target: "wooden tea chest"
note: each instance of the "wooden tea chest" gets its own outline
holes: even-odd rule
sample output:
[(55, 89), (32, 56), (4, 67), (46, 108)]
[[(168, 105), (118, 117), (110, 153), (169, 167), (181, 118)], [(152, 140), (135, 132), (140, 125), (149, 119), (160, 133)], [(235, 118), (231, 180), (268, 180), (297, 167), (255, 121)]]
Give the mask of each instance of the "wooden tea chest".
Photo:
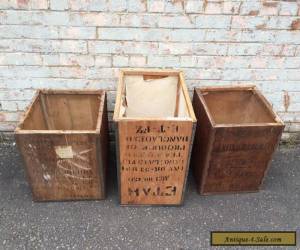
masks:
[(32, 190), (33, 198), (36, 201), (81, 200), (82, 199), (105, 199), (105, 180), (107, 165), (107, 141), (108, 137), (107, 130), (107, 124), (106, 95), (105, 91), (79, 90), (38, 90), (32, 102), (20, 123), (16, 129), (15, 134), (18, 146), (24, 160), (27, 178)]
[(281, 137), (282, 132), (284, 128), (284, 124), (272, 109), (272, 107), (255, 86), (238, 86), (236, 87), (215, 87), (199, 88), (195, 89), (193, 100), (193, 106), (198, 120), (192, 157), (192, 165), (195, 178), (197, 182), (200, 194), (208, 194), (238, 192), (253, 192), (258, 191), (267, 172), (270, 161)]
[(117, 94), (114, 115), (114, 120), (116, 124), (116, 143), (118, 158), (118, 172), (120, 201), (121, 205), (180, 205), (183, 201), (183, 197), (189, 165), (190, 153), (193, 141), (194, 127), (196, 120), (192, 106), (184, 80), (182, 72), (174, 70), (121, 70)]

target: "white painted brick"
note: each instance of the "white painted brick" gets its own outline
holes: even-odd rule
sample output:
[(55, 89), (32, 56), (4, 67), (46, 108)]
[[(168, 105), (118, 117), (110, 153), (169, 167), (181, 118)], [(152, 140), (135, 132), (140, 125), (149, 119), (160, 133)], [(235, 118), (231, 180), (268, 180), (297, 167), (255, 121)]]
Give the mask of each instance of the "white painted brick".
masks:
[(79, 26), (118, 26), (119, 24), (119, 18), (118, 14), (113, 13), (97, 12), (79, 12), (81, 13), (75, 12), (71, 12), (68, 17), (69, 21), (68, 25)]
[(240, 15), (252, 15), (254, 16), (259, 14), (261, 6), (260, 2), (258, 1), (252, 0), (254, 1), (242, 1), (240, 11)]
[(203, 11), (203, 1), (197, 0), (190, 0), (185, 2), (185, 12), (188, 13), (202, 13)]
[(129, 66), (132, 67), (145, 67), (146, 65), (146, 58), (145, 56), (141, 56), (135, 55), (137, 56), (130, 56), (129, 59)]
[(3, 122), (15, 122), (19, 121), (20, 118), (22, 113), (20, 112), (6, 112), (0, 111), (0, 123)]
[(100, 55), (102, 56), (96, 56), (95, 59), (95, 66), (98, 67), (111, 67), (112, 65), (112, 57), (110, 56)]
[(148, 0), (147, 3), (147, 8), (149, 12), (164, 12), (165, 6), (165, 1), (163, 0)]
[(16, 101), (17, 106), (17, 110), (19, 111), (23, 111), (27, 108), (28, 108), (29, 103), (30, 105), (30, 100), (26, 101)]
[(184, 7), (184, 1), (180, 1), (168, 0), (169, 1), (165, 1), (165, 12), (176, 13), (183, 13)]
[(161, 15), (160, 14), (156, 15), (158, 14), (149, 15), (137, 14), (130, 13), (130, 14), (125, 13), (127, 14), (121, 14), (120, 19), (120, 26), (129, 27), (156, 27), (157, 23)]
[(96, 28), (94, 27), (60, 27), (59, 30), (59, 38), (62, 39), (95, 39), (96, 37)]
[(167, 37), (170, 37), (170, 41), (191, 42), (200, 42), (204, 41), (204, 40), (206, 33), (204, 30), (196, 29), (191, 30), (187, 29), (181, 29), (179, 30), (173, 30), (169, 32), (169, 35), (166, 34)]
[[(177, 41), (191, 40), (193, 36), (195, 39), (199, 39), (202, 37), (197, 36), (196, 32), (191, 32), (188, 30), (171, 30), (163, 29), (165, 30), (148, 28), (143, 29), (135, 28), (98, 28), (98, 39), (105, 40), (116, 40), (120, 41), (123, 40), (128, 41), (132, 40), (139, 41), (161, 41), (170, 40)], [(200, 31), (197, 33), (202, 33)]]
[(69, 0), (70, 9), (74, 10), (87, 11), (107, 11), (108, 9), (108, 1), (104, 0), (84, 0), (86, 1), (78, 0)]
[(67, 10), (68, 8), (68, 0), (50, 0), (50, 9), (55, 10)]
[(127, 1), (125, 0), (115, 0), (111, 1), (108, 1), (108, 5), (109, 11), (114, 12), (119, 12), (126, 11), (127, 9)]
[(180, 66), (183, 67), (195, 67), (197, 64), (197, 57), (193, 56), (181, 56), (180, 59)]
[(17, 101), (7, 101), (1, 100), (0, 102), (1, 106), (1, 110), (8, 111), (16, 111), (18, 110), (18, 106), (16, 102)]
[(284, 15), (293, 16), (297, 15), (298, 10), (299, 6), (297, 3), (298, 2), (289, 2), (281, 1), (280, 4), (280, 8), (279, 15)]
[(115, 78), (115, 79), (119, 76), (118, 72), (119, 73), (118, 69), (110, 68), (100, 68), (92, 67), (94, 68), (89, 68), (86, 75), (87, 79), (95, 79), (108, 78), (110, 79)]
[(57, 27), (47, 26), (49, 27), (42, 26), (38, 26), (18, 25), (1, 25), (0, 28), (0, 37), (3, 38), (32, 38), (51, 39), (55, 39), (59, 38), (58, 35), (58, 29)]
[(10, 8), (17, 9), (47, 9), (48, 7), (48, 1), (46, 0), (31, 0), (27, 1), (9, 0), (1, 0), (0, 5), (0, 9), (12, 9)]
[(224, 1), (223, 4), (223, 13), (226, 14), (231, 14), (236, 15), (234, 14), (239, 14), (240, 7), (242, 3), (242, 2), (226, 1)]
[(42, 58), (40, 54), (28, 53), (0, 53), (0, 65), (42, 65)]
[(195, 26), (195, 22), (193, 17), (189, 16), (162, 16), (158, 18), (158, 27), (173, 28), (194, 28)]
[(193, 49), (193, 44), (189, 43), (159, 43), (159, 54), (174, 55), (191, 54), (195, 52)]
[[(154, 42), (134, 42), (128, 41), (124, 42), (120, 41), (110, 41), (109, 43), (105, 41), (92, 41), (90, 42), (89, 43), (89, 52), (92, 54), (106, 54), (110, 53), (117, 54), (150, 54), (157, 53), (158, 51), (158, 44)], [(1, 40), (0, 43), (1, 45)]]
[(118, 67), (124, 67), (128, 66), (129, 60), (128, 56), (117, 55), (113, 57), (113, 66)]
[(3, 91), (3, 89), (0, 93), (0, 100), (13, 101), (26, 100), (30, 100), (33, 98), (35, 91), (36, 90), (21, 89), (15, 90), (17, 89), (10, 89)]
[(201, 80), (201, 81), (206, 79), (215, 80), (220, 80), (222, 75), (222, 73), (220, 70), (214, 69), (202, 69), (190, 68), (187, 70), (185, 70), (185, 73), (186, 79), (190, 79)]
[(230, 27), (231, 16), (222, 16), (218, 17), (219, 21), (217, 23), (215, 15), (201, 15), (203, 16), (198, 16), (196, 19), (196, 27), (201, 28), (206, 28), (210, 29), (213, 28), (215, 29), (220, 28), (229, 29)]
[(56, 52), (66, 52), (83, 53), (87, 53), (87, 41), (55, 40), (44, 40), (22, 39), (0, 39), (0, 52), (42, 52), (47, 53)]
[(49, 55), (44, 55), (42, 56), (43, 60), (43, 65), (52, 66), (58, 66), (62, 65), (65, 66), (82, 66), (84, 67), (93, 66), (95, 65), (94, 61), (94, 57), (90, 55), (70, 54), (47, 54)]
[(204, 10), (206, 14), (222, 14), (223, 10), (222, 9), (222, 2), (206, 2), (206, 4), (204, 4)]
[(148, 66), (153, 67), (179, 67), (180, 64), (179, 59), (178, 57), (174, 56), (155, 56), (149, 55), (148, 58)]
[(142, 12), (146, 11), (147, 7), (147, 1), (141, 0), (128, 0), (128, 11), (131, 12)]

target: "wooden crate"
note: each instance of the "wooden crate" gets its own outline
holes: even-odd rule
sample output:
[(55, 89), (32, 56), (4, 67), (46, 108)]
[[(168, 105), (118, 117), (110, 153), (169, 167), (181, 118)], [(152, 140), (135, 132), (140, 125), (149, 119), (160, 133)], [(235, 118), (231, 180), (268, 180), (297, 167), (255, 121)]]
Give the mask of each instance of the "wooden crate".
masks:
[(188, 92), (184, 80), (182, 72), (174, 70), (137, 70), (128, 70), (121, 70), (114, 114), (114, 120), (116, 124), (116, 134), (118, 161), (118, 172), (120, 201), (121, 205), (180, 205), (183, 201), (183, 197), (189, 165), (190, 153), (193, 141), (194, 129), (196, 120)]
[(105, 175), (107, 167), (107, 123), (106, 96), (105, 91), (55, 90), (38, 90), (32, 102), (15, 131), (17, 143), (25, 163), (25, 167), (28, 181), (31, 187), (33, 198), (36, 201), (76, 200), (87, 199), (105, 199)]
[(192, 157), (192, 164), (194, 173), (200, 194), (209, 194), (235, 192), (254, 192), (259, 190), (267, 171), (273, 153), (277, 146), (284, 128), (284, 125), (280, 118), (272, 111), (272, 107), (255, 86), (237, 86), (235, 87), (211, 87), (195, 89), (193, 101), (193, 106), (198, 120)]

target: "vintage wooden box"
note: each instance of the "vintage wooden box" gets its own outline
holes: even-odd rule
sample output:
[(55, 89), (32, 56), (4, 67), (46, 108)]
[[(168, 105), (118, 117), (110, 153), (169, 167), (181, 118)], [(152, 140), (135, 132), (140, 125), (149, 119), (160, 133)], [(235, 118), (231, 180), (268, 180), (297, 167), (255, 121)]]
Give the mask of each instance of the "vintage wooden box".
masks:
[(15, 134), (18, 146), (25, 163), (27, 177), (32, 190), (33, 198), (36, 201), (76, 200), (85, 199), (101, 199), (105, 198), (105, 176), (107, 165), (107, 122), (106, 95), (105, 91), (80, 90), (65, 91), (67, 90), (38, 90), (32, 102), (20, 123), (16, 129)]
[(212, 87), (195, 89), (193, 101), (193, 105), (198, 122), (196, 132), (192, 158), (192, 166), (200, 194), (208, 194), (234, 192), (253, 192), (258, 191), (266, 174), (273, 153), (277, 146), (284, 128), (284, 124), (280, 119), (272, 110), (271, 106), (255, 86), (237, 86), (235, 87)]
[(174, 70), (151, 70), (121, 70), (114, 114), (114, 120), (116, 124), (116, 134), (118, 161), (118, 170), (120, 201), (121, 205), (178, 205), (182, 203), (189, 163), (190, 153), (193, 141), (194, 127), (196, 120), (188, 92), (184, 80), (182, 72)]

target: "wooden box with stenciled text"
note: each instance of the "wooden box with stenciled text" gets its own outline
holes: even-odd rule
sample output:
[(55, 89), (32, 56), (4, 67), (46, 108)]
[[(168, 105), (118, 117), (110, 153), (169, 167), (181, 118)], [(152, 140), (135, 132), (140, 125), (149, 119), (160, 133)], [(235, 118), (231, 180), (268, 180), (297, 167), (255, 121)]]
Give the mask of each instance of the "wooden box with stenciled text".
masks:
[(15, 135), (17, 143), (25, 164), (26, 175), (32, 191), (34, 201), (42, 201), (77, 200), (94, 199), (105, 199), (105, 179), (107, 166), (108, 130), (108, 126), (106, 104), (106, 91), (98, 90), (38, 90), (34, 98), (15, 131)]
[(193, 105), (198, 122), (192, 156), (192, 165), (194, 174), (200, 194), (208, 194), (238, 192), (253, 192), (258, 191), (267, 172), (270, 161), (281, 137), (282, 132), (284, 128), (284, 124), (272, 109), (272, 107), (255, 86), (241, 86), (219, 87), (211, 87), (195, 89), (193, 100)]
[(118, 176), (120, 200), (121, 205), (180, 205), (183, 201), (186, 179), (188, 172), (190, 155), (191, 151), (196, 120), (182, 72), (174, 70), (140, 69), (121, 70), (114, 114), (114, 119), (116, 126), (116, 143), (118, 162)]

